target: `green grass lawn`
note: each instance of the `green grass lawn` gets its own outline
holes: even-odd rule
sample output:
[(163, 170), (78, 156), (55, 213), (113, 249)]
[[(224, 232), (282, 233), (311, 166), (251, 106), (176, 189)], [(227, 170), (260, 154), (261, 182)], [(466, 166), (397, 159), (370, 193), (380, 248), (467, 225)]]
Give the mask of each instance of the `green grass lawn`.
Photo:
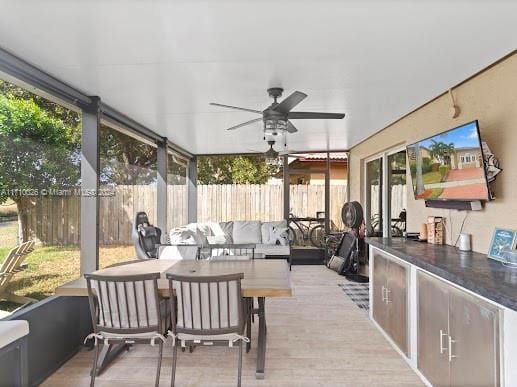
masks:
[(9, 250), (17, 245), (17, 237), (18, 223), (15, 221), (10, 221), (8, 222), (0, 222), (0, 261), (3, 261)]
[(424, 184), (429, 184), (440, 183), (441, 181), (441, 175), (439, 171), (434, 171), (436, 172), (429, 172), (422, 175), (424, 176), (422, 176)]
[[(53, 246), (51, 247), (38, 247), (28, 255), (25, 261), (28, 265), (27, 269), (17, 274), (11, 279), (8, 290), (17, 294), (40, 300), (54, 294), (55, 288), (67, 282), (79, 277), (80, 259), (79, 246)], [(133, 246), (103, 246), (100, 250), (100, 266), (105, 267), (117, 262), (134, 259), (135, 254)], [(4, 260), (9, 250), (16, 245), (17, 222), (8, 222), (11, 224), (0, 224), (0, 263)], [(20, 306), (6, 301), (0, 301), (0, 310), (12, 310)]]

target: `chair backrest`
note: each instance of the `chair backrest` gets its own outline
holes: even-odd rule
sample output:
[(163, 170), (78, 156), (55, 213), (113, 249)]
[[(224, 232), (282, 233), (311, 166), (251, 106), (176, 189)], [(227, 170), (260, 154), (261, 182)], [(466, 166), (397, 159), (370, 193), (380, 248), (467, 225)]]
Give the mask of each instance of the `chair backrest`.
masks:
[[(109, 276), (90, 274), (84, 274), (87, 284), (90, 308), (95, 333), (102, 332), (126, 334), (153, 332), (163, 332), (159, 303), (157, 280), (161, 277), (159, 273), (150, 274), (123, 276)], [(96, 307), (98, 302), (98, 310)]]
[(15, 262), (18, 257), (17, 253), (20, 247), (20, 245), (10, 250), (0, 268), (0, 295), (7, 286), (14, 273), (13, 269), (15, 265)]
[(21, 270), (20, 268), (24, 262), (27, 257), (28, 254), (34, 250), (35, 241), (29, 241), (23, 243), (23, 244), (19, 246), (16, 259), (14, 261), (12, 269), (13, 272), (17, 272)]
[(210, 252), (208, 257), (217, 257), (217, 259), (225, 258), (231, 260), (233, 255), (234, 256), (244, 257), (248, 256), (250, 260), (255, 258), (255, 252), (256, 244), (213, 244), (209, 246)]
[(219, 276), (183, 276), (171, 274), (167, 274), (170, 293), (173, 332), (197, 335), (212, 335), (232, 333), (242, 334), (244, 324), (241, 283), (244, 273), (236, 273)]
[(10, 250), (4, 260), (0, 268), (0, 273), (7, 273), (11, 271), (16, 259), (18, 255), (18, 251), (20, 250), (21, 246), (16, 246), (16, 247)]
[(144, 212), (138, 212), (135, 216), (132, 232), (132, 237), (138, 259), (143, 259), (158, 258), (158, 251), (156, 245), (161, 243), (161, 229), (150, 224), (147, 214)]
[(22, 243), (20, 246), (19, 251), (18, 249), (18, 254), (21, 255), (27, 254), (32, 251), (35, 243), (33, 240)]

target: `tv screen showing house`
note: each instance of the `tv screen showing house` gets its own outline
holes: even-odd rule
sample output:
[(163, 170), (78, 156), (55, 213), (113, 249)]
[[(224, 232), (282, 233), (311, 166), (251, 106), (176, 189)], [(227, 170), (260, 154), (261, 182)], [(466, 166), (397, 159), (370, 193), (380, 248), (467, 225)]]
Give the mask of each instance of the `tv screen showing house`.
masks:
[(487, 200), (489, 196), (484, 166), (483, 156), (477, 120), (411, 145), (407, 147), (409, 163), (415, 199), (436, 200)]

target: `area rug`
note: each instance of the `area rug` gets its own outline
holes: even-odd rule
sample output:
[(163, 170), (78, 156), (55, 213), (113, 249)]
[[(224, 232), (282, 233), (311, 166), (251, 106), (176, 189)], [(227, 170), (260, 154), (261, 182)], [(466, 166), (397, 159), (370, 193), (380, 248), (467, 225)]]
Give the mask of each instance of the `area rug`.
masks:
[(346, 282), (348, 283), (337, 284), (349, 298), (360, 308), (365, 310), (369, 310), (369, 283), (362, 283)]

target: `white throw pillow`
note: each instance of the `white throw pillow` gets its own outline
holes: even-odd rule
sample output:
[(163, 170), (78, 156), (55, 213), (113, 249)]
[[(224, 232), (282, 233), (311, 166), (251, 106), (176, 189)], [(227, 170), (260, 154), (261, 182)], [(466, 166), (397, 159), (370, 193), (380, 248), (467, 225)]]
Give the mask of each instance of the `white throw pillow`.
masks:
[(233, 224), (233, 243), (238, 244), (255, 243), (262, 243), (261, 230), (261, 221), (235, 221)]
[(198, 244), (195, 232), (185, 227), (179, 227), (171, 230), (169, 234), (169, 240), (171, 244)]
[[(226, 243), (233, 243), (232, 232), (233, 234), (233, 223), (234, 222), (231, 221), (227, 222), (211, 222), (210, 225), (212, 234), (210, 235), (217, 236), (224, 236), (226, 240), (225, 244)], [(211, 243), (210, 240), (209, 243)]]
[(270, 238), (271, 244), (276, 245), (286, 246), (289, 244), (288, 229), (287, 227), (278, 226), (274, 226), (271, 230)]
[(192, 231), (197, 244), (199, 244), (205, 246), (208, 244), (207, 237), (206, 239), (207, 234), (210, 235), (210, 231), (209, 227), (207, 233), (203, 232), (203, 229), (207, 232), (206, 228), (202, 229), (198, 223), (191, 223), (186, 226), (186, 228)]
[(263, 222), (261, 227), (262, 243), (265, 244), (272, 244), (270, 245), (276, 244), (276, 239), (273, 234), (273, 228), (287, 228), (287, 224), (286, 220), (282, 220), (282, 221)]

